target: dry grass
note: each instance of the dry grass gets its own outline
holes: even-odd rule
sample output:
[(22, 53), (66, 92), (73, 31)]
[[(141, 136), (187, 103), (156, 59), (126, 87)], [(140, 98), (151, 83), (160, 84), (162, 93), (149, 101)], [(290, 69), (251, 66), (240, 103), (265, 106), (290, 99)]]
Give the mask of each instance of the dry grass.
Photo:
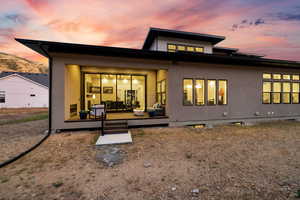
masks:
[[(134, 138), (134, 144), (117, 146), (127, 153), (125, 159), (122, 164), (109, 168), (95, 161), (96, 151), (101, 151), (93, 146), (97, 132), (66, 133), (53, 135), (41, 146), (33, 152), (15, 163), (0, 170), (0, 199), (87, 199), (102, 200), (129, 199), (133, 200), (148, 199), (245, 199), (295, 199), (296, 194), (300, 187), (300, 123), (294, 122), (277, 122), (248, 127), (224, 126), (208, 129), (176, 128), (153, 128), (132, 130)], [(193, 196), (190, 191), (195, 188), (201, 189), (199, 195)], [(152, 167), (144, 168), (144, 162), (150, 162)], [(176, 187), (175, 192), (170, 189)]]

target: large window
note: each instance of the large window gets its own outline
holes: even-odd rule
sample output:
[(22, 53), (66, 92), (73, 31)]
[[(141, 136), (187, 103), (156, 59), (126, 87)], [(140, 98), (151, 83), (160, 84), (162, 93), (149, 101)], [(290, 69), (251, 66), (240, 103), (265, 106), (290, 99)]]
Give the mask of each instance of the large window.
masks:
[(299, 103), (299, 91), (300, 93), (299, 88), (299, 83), (292, 83), (292, 103), (297, 104)]
[(267, 73), (263, 73), (263, 90), (262, 103), (267, 104), (281, 104), (279, 103), (288, 104), (292, 103), (294, 104), (298, 104), (300, 103), (299, 96), (299, 83), (300, 85), (299, 79), (299, 75), (297, 74), (287, 74), (273, 73), (275, 74)]
[(273, 82), (273, 87), (272, 100), (274, 104), (278, 104), (281, 103), (281, 82)]
[(226, 105), (227, 103), (227, 81), (225, 80), (219, 80), (218, 83), (218, 104), (221, 105)]
[(183, 98), (183, 104), (186, 105), (193, 105), (194, 101), (193, 100), (193, 79), (184, 79), (183, 82), (183, 87), (184, 91)]
[(283, 103), (289, 104), (290, 102), (290, 97), (291, 87), (289, 82), (283, 82), (283, 87), (282, 85), (283, 89), (282, 98)]
[(215, 105), (216, 103), (216, 80), (208, 80), (207, 83), (208, 87), (207, 91), (208, 90), (207, 95), (208, 99), (207, 97), (207, 104), (210, 105)]
[(5, 103), (5, 91), (0, 91), (0, 103)]
[(167, 47), (168, 52), (184, 51), (191, 52), (202, 53), (204, 52), (204, 48), (202, 47), (189, 45), (175, 44), (168, 44)]
[(157, 102), (161, 104), (161, 105), (165, 105), (166, 103), (166, 80), (161, 80), (163, 81), (158, 81), (157, 84)]
[(227, 105), (227, 95), (228, 85), (227, 80), (209, 80), (205, 81), (204, 79), (195, 79), (189, 78), (183, 80), (183, 88), (184, 92), (183, 93), (183, 104), (186, 105), (198, 105), (196, 106), (203, 105)]
[(205, 87), (204, 80), (202, 80), (196, 79), (195, 82), (195, 104), (198, 105), (204, 105), (205, 103)]
[(270, 104), (271, 102), (271, 82), (264, 82), (263, 85), (263, 103), (266, 104)]

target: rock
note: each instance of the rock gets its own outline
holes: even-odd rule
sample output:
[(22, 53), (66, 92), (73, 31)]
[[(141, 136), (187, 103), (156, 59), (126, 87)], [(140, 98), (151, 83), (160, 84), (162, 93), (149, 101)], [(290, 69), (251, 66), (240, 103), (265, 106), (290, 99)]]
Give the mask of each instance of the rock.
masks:
[(113, 147), (109, 147), (105, 149), (98, 149), (98, 152), (96, 154), (96, 161), (102, 163), (104, 163), (106, 166), (111, 167), (117, 164), (118, 164), (122, 163), (123, 159), (123, 155), (119, 148)]
[(177, 188), (176, 187), (172, 187), (171, 189), (172, 191), (176, 191)]
[(145, 162), (144, 165), (145, 168), (148, 168), (152, 166), (151, 163), (147, 162)]
[(185, 155), (187, 159), (193, 158), (192, 157), (192, 153), (191, 152), (187, 152)]
[(195, 194), (197, 194), (201, 191), (200, 190), (196, 188), (197, 189), (193, 189), (191, 192)]

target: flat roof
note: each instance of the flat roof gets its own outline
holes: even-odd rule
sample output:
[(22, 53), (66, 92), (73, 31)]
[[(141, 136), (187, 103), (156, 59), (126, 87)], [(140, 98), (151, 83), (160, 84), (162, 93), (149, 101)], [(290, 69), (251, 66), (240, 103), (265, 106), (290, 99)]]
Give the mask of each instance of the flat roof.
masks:
[(197, 40), (210, 42), (214, 45), (224, 40), (225, 38), (224, 36), (220, 36), (207, 34), (198, 33), (181, 31), (175, 30), (166, 29), (156, 28), (151, 27), (147, 35), (143, 46), (142, 49), (148, 49), (152, 46), (151, 45), (156, 37), (161, 36), (176, 38), (192, 40)]
[(190, 62), (201, 62), (236, 65), (241, 65), (248, 66), (246, 65), (257, 66), (284, 67), (296, 68), (300, 68), (300, 62), (292, 61), (271, 59), (252, 57), (230, 56), (225, 55), (209, 54), (202, 53), (184, 52), (173, 52), (153, 51), (145, 49), (140, 49), (124, 48), (116, 47), (100, 46), (80, 44), (55, 42), (36, 40), (32, 40), (16, 38), (16, 42), (17, 41), (33, 50), (42, 55), (49, 58), (52, 53), (58, 53), (75, 54), (86, 55), (103, 56), (120, 57), (142, 59), (163, 60), (175, 62), (177, 61)]

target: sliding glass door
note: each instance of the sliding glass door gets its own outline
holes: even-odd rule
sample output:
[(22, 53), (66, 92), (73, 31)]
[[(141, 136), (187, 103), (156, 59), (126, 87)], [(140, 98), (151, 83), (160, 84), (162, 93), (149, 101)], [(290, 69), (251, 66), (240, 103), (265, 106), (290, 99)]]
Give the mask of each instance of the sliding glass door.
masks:
[(134, 109), (138, 109), (145, 110), (146, 106), (146, 75), (117, 74), (111, 74), (93, 73), (95, 74), (88, 73), (84, 73), (84, 85), (83, 87), (85, 91), (84, 100), (85, 104), (85, 110), (90, 110), (91, 106), (97, 104), (105, 104), (108, 112), (112, 112), (131, 111)]

